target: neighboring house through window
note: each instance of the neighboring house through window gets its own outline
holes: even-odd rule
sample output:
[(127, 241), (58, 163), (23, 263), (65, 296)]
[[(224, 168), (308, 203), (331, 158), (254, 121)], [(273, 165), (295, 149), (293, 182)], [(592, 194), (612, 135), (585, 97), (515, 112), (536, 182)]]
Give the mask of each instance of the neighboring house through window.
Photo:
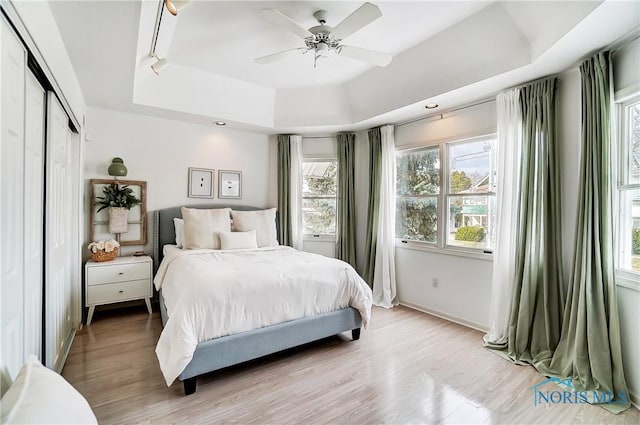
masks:
[(396, 157), (396, 237), (406, 243), (420, 242), (428, 246), (491, 253), (495, 234), (496, 158), (495, 135), (487, 136), (445, 143), (398, 153)]

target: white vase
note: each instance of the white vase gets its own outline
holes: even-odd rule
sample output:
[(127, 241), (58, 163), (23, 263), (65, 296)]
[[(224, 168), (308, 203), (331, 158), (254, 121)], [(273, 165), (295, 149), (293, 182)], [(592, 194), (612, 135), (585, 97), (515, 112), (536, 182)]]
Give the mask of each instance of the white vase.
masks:
[(129, 209), (122, 207), (111, 207), (109, 210), (109, 233), (126, 233), (128, 230), (128, 217)]

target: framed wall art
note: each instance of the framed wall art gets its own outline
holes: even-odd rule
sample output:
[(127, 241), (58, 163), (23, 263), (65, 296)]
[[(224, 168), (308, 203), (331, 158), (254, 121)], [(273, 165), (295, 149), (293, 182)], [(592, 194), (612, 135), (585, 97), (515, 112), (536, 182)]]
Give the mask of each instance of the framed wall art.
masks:
[(189, 167), (188, 192), (188, 197), (193, 198), (214, 198), (214, 169), (208, 169)]
[(221, 199), (240, 199), (242, 195), (242, 178), (241, 171), (219, 170), (219, 184), (218, 197)]

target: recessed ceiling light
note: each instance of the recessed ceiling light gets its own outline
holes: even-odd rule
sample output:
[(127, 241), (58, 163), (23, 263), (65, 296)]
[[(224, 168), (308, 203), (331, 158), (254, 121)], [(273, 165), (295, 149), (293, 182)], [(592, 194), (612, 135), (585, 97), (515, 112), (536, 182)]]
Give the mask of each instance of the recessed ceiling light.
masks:
[(425, 106), (426, 109), (436, 109), (439, 105), (435, 103), (430, 103)]
[(217, 126), (225, 126), (226, 124), (226, 122), (222, 121), (216, 121), (214, 124)]

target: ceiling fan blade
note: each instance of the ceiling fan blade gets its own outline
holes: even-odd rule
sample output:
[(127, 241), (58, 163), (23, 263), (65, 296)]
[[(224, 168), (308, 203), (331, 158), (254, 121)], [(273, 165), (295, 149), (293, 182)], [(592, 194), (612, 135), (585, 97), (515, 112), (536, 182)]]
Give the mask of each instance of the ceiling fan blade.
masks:
[(276, 53), (257, 58), (253, 59), (259, 64), (266, 64), (274, 62), (280, 60), (284, 58), (294, 51), (307, 50), (306, 48), (294, 48), (290, 49)]
[(367, 2), (362, 5), (341, 22), (334, 27), (332, 31), (333, 37), (337, 39), (343, 39), (356, 32), (372, 22), (382, 16), (380, 9), (376, 5)]
[(343, 56), (349, 57), (354, 59), (370, 63), (383, 67), (387, 66), (392, 60), (392, 55), (385, 53), (363, 48), (356, 47), (343, 45), (339, 49), (339, 54)]
[(265, 17), (270, 20), (274, 23), (283, 27), (292, 32), (296, 34), (302, 38), (313, 37), (313, 34), (303, 27), (276, 9), (263, 9), (260, 13)]

